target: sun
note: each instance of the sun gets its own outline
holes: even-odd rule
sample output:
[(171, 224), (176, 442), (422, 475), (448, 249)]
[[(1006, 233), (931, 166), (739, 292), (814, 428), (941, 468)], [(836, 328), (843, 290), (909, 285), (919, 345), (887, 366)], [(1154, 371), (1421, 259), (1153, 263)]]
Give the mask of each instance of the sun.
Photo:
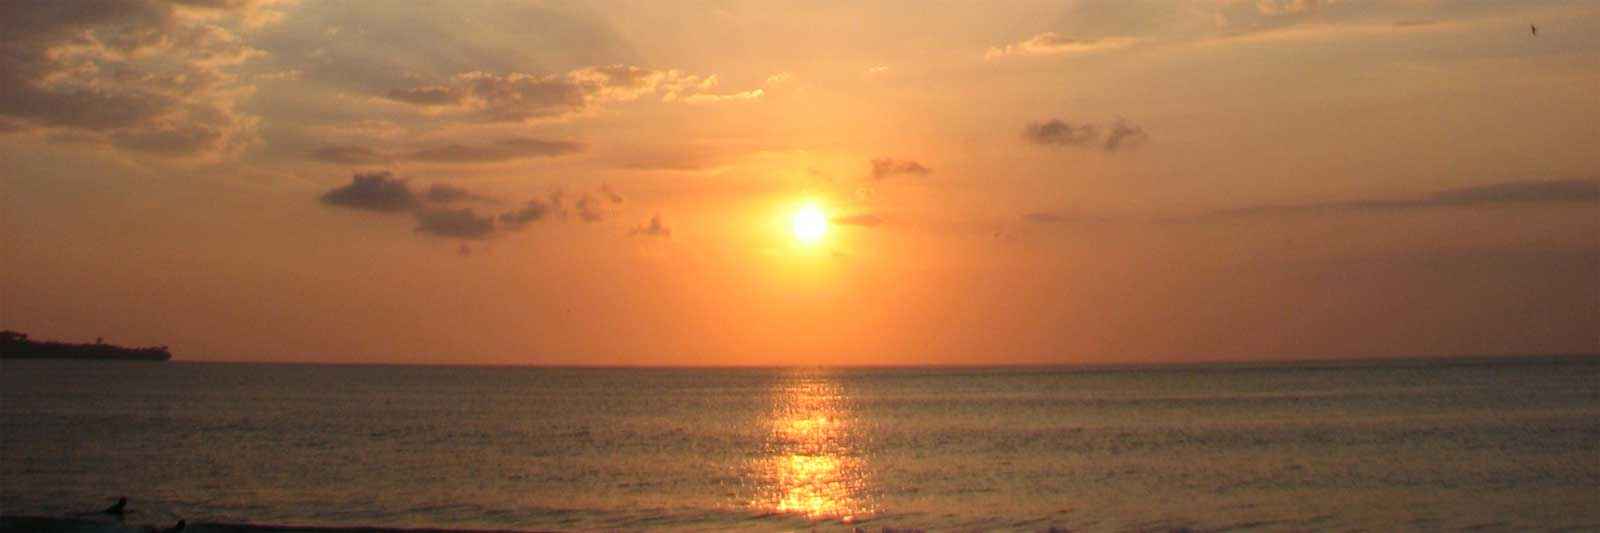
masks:
[(811, 244), (820, 241), (826, 233), (828, 228), (828, 220), (820, 208), (813, 204), (807, 204), (799, 209), (793, 216), (791, 220), (792, 231), (796, 239), (802, 243)]

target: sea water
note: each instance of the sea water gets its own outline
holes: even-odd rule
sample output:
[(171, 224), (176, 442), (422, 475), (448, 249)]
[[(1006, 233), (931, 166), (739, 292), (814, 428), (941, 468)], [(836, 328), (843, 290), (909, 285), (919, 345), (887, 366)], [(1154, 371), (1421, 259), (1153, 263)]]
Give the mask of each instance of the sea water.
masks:
[(207, 523), (546, 530), (927, 528), (940, 530), (1393, 529), (1525, 529), (1600, 528), (1600, 358), (1572, 357), (1163, 367), (833, 368), (685, 369), (462, 367), (11, 361), (0, 362), (0, 515), (70, 516), (129, 496), (129, 523)]

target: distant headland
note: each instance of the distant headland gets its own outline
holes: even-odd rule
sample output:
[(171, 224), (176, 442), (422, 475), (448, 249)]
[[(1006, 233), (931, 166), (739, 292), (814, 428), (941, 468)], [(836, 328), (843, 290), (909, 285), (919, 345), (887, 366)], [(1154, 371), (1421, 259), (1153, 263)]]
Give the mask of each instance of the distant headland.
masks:
[(29, 340), (27, 334), (14, 331), (0, 331), (0, 359), (67, 359), (112, 360), (163, 361), (171, 360), (171, 354), (166, 346), (131, 348), (102, 343), (98, 338), (93, 344), (79, 344), (48, 341), (39, 341)]

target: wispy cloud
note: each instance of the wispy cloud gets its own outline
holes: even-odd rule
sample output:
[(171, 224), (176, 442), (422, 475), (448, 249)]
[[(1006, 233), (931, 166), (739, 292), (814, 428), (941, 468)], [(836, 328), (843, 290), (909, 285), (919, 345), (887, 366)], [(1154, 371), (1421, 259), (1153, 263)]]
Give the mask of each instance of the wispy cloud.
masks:
[(576, 212), (579, 220), (589, 223), (604, 221), (623, 201), (622, 196), (606, 185), (592, 191), (582, 193), (569, 209), (566, 193), (558, 189), (542, 197), (537, 197), (516, 208), (497, 214), (480, 214), (473, 207), (450, 207), (458, 202), (471, 201), (492, 205), (499, 203), (496, 199), (475, 193), (465, 188), (437, 182), (421, 193), (414, 191), (407, 180), (395, 177), (388, 171), (356, 173), (349, 184), (331, 189), (319, 198), (322, 203), (331, 206), (389, 214), (412, 213), (417, 221), (416, 232), (435, 236), (475, 240), (490, 238), (501, 232), (519, 230), (533, 223), (551, 219), (567, 219), (569, 212)]
[(990, 48), (984, 54), (985, 60), (991, 60), (1017, 56), (1054, 56), (1097, 52), (1124, 48), (1137, 43), (1137, 39), (1125, 37), (1110, 37), (1090, 39), (1076, 39), (1063, 36), (1053, 32), (1045, 32), (1019, 42)]
[(64, 129), (56, 139), (102, 144), (133, 152), (166, 157), (203, 157), (234, 153), (257, 141), (255, 126), (259, 118), (238, 111), (238, 105), (254, 87), (239, 81), (238, 66), (265, 56), (265, 52), (247, 45), (237, 32), (220, 23), (223, 18), (242, 26), (260, 7), (254, 2), (166, 2), (149, 0), (114, 2), (0, 2), (0, 29), (6, 37), (0, 47), (0, 115), (12, 129)]
[(492, 199), (472, 192), (464, 188), (442, 183), (436, 183), (431, 185), (423, 196), (430, 202), (444, 204), (465, 201), (492, 201)]
[(347, 165), (358, 165), (381, 164), (388, 162), (390, 158), (369, 147), (353, 145), (328, 145), (315, 149), (307, 154), (311, 159), (331, 163)]
[(671, 236), (672, 230), (664, 223), (660, 214), (654, 214), (648, 222), (632, 229), (628, 234), (632, 236), (657, 237), (667, 238)]
[(355, 173), (350, 184), (332, 189), (320, 197), (321, 202), (334, 206), (363, 210), (382, 212), (398, 212), (409, 211), (419, 206), (420, 202), (405, 180), (396, 178), (389, 172)]
[(1284, 16), (1314, 13), (1326, 6), (1337, 2), (1337, 0), (1256, 0), (1255, 4), (1258, 12), (1267, 16)]
[(918, 162), (910, 160), (900, 160), (892, 158), (877, 158), (870, 161), (872, 179), (880, 179), (897, 175), (926, 175), (931, 173), (932, 169)]
[(697, 104), (756, 100), (762, 98), (766, 92), (762, 89), (755, 89), (748, 91), (726, 94), (703, 93), (690, 96), (685, 99), (685, 102)]
[(416, 213), (417, 225), (414, 231), (444, 237), (470, 239), (486, 239), (495, 232), (496, 228), (493, 216), (480, 215), (470, 208), (439, 208), (421, 210)]
[(537, 157), (553, 157), (578, 153), (587, 148), (583, 143), (572, 141), (513, 138), (486, 144), (464, 144), (454, 143), (404, 152), (386, 153), (366, 146), (354, 145), (326, 145), (306, 154), (312, 159), (329, 163), (359, 165), (364, 164), (382, 164), (394, 160), (401, 160), (451, 164), (490, 163)]
[(1025, 140), (1034, 144), (1051, 146), (1096, 147), (1111, 152), (1138, 145), (1148, 140), (1149, 136), (1143, 128), (1120, 118), (1103, 126), (1090, 123), (1075, 123), (1056, 118), (1034, 122), (1025, 126), (1022, 135)]
[(547, 199), (534, 198), (530, 200), (517, 209), (502, 214), (497, 218), (509, 229), (519, 229), (528, 224), (540, 221), (553, 216), (565, 216), (565, 211), (560, 194), (554, 193)]
[(627, 65), (610, 65), (581, 68), (561, 74), (499, 73), (476, 71), (458, 74), (446, 81), (391, 89), (383, 94), (387, 99), (429, 109), (436, 113), (453, 113), (491, 122), (516, 122), (573, 115), (605, 103), (635, 100), (648, 95), (660, 95), (661, 100), (700, 103), (759, 99), (765, 92), (761, 89), (725, 94), (710, 93), (717, 84), (717, 77), (691, 74), (673, 69), (651, 69)]
[(531, 157), (551, 157), (578, 153), (586, 147), (579, 142), (516, 138), (503, 140), (487, 145), (470, 145), (454, 144), (424, 149), (402, 154), (401, 158), (417, 161), (441, 163), (469, 163), (498, 162)]
[(1442, 190), (1422, 197), (1405, 199), (1385, 199), (1256, 206), (1212, 212), (1195, 218), (1205, 219), (1271, 215), (1291, 215), (1304, 214), (1381, 212), (1436, 208), (1524, 204), (1560, 204), (1600, 206), (1600, 181), (1568, 180), (1509, 182)]

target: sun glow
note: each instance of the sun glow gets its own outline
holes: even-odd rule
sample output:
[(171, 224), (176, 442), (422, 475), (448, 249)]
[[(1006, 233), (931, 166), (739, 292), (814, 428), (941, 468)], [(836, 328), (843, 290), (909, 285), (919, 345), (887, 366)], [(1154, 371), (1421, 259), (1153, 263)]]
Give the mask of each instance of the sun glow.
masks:
[(820, 208), (813, 204), (807, 204), (798, 210), (793, 216), (791, 222), (792, 230), (796, 239), (805, 244), (811, 244), (820, 241), (826, 233), (828, 228), (828, 222), (827, 218)]

